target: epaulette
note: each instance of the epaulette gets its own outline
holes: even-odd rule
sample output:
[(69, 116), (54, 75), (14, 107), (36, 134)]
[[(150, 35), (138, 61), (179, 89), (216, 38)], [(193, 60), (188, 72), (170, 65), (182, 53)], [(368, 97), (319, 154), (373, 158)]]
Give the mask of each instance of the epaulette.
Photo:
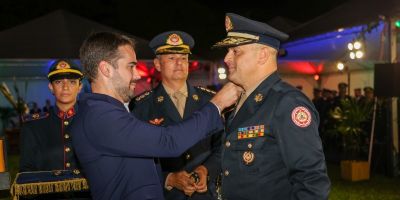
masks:
[(142, 94), (138, 95), (135, 99), (136, 102), (139, 102), (149, 96), (153, 91), (151, 90), (149, 91), (143, 92)]
[(50, 114), (46, 112), (44, 113), (39, 113), (29, 114), (22, 117), (22, 121), (25, 123), (26, 122), (33, 121), (35, 120), (47, 118), (49, 115)]
[(217, 93), (214, 91), (200, 86), (196, 86), (196, 88), (197, 88), (208, 93), (215, 95)]

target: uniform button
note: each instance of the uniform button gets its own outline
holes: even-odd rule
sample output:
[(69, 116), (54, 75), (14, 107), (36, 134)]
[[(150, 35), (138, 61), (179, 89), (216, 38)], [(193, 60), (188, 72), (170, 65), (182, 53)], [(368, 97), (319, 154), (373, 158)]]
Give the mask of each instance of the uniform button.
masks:
[(65, 150), (65, 152), (70, 152), (70, 148), (68, 147), (66, 147)]
[(226, 147), (230, 147), (231, 143), (228, 141), (226, 141), (225, 145)]
[(68, 168), (72, 165), (68, 162), (65, 164), (67, 168)]
[(228, 176), (229, 175), (229, 171), (227, 170), (225, 170), (224, 173), (225, 176)]
[(67, 134), (65, 134), (64, 137), (66, 139), (68, 139), (70, 136)]
[(248, 147), (249, 149), (253, 147), (254, 146), (250, 143), (249, 142)]
[(190, 154), (186, 154), (186, 160), (188, 160), (192, 157), (191, 156)]
[(64, 125), (67, 126), (69, 125), (69, 122), (68, 121), (64, 121)]

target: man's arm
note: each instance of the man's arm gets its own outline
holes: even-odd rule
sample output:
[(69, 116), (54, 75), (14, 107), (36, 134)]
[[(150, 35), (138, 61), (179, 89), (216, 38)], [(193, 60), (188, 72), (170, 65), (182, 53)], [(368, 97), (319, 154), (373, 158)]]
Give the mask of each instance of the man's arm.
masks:
[(311, 102), (303, 96), (295, 92), (291, 92), (283, 97), (275, 111), (273, 126), (276, 127), (275, 133), (278, 138), (280, 151), (284, 162), (289, 171), (288, 172), (290, 181), (293, 185), (292, 195), (292, 199), (327, 199), (330, 188), (330, 182), (327, 173), (324, 155), (320, 138), (319, 139), (318, 127), (319, 121), (317, 112)]

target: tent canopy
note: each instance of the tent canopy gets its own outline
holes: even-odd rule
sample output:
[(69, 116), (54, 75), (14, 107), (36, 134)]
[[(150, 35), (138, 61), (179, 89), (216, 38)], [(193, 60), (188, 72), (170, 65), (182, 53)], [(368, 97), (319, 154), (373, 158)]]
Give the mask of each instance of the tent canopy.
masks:
[[(83, 41), (90, 33), (98, 31), (107, 31), (122, 32), (112, 28), (73, 14), (63, 10), (57, 10), (48, 14), (18, 26), (0, 32), (0, 59), (38, 59), (61, 58), (78, 58), (79, 48)], [(153, 59), (154, 56), (151, 50), (148, 46), (148, 41), (125, 33), (136, 40), (137, 55), (139, 59)]]

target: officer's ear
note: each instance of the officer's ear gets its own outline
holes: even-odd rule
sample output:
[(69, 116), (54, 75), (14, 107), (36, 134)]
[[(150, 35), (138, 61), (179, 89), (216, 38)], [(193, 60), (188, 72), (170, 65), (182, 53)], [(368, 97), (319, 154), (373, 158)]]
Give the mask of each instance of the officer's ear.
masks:
[(100, 73), (104, 76), (109, 78), (110, 76), (111, 78), (111, 67), (112, 67), (109, 63), (105, 61), (101, 61), (99, 64), (99, 73)]
[(270, 56), (270, 55), (269, 51), (267, 47), (263, 45), (259, 45), (258, 54), (258, 62), (261, 66), (262, 65), (266, 64)]
[(54, 93), (53, 84), (52, 86), (51, 82), (49, 82), (48, 87), (52, 94), (54, 94)]
[(153, 59), (153, 62), (155, 67), (158, 72), (161, 72), (161, 67), (159, 55), (157, 55), (156, 58)]

